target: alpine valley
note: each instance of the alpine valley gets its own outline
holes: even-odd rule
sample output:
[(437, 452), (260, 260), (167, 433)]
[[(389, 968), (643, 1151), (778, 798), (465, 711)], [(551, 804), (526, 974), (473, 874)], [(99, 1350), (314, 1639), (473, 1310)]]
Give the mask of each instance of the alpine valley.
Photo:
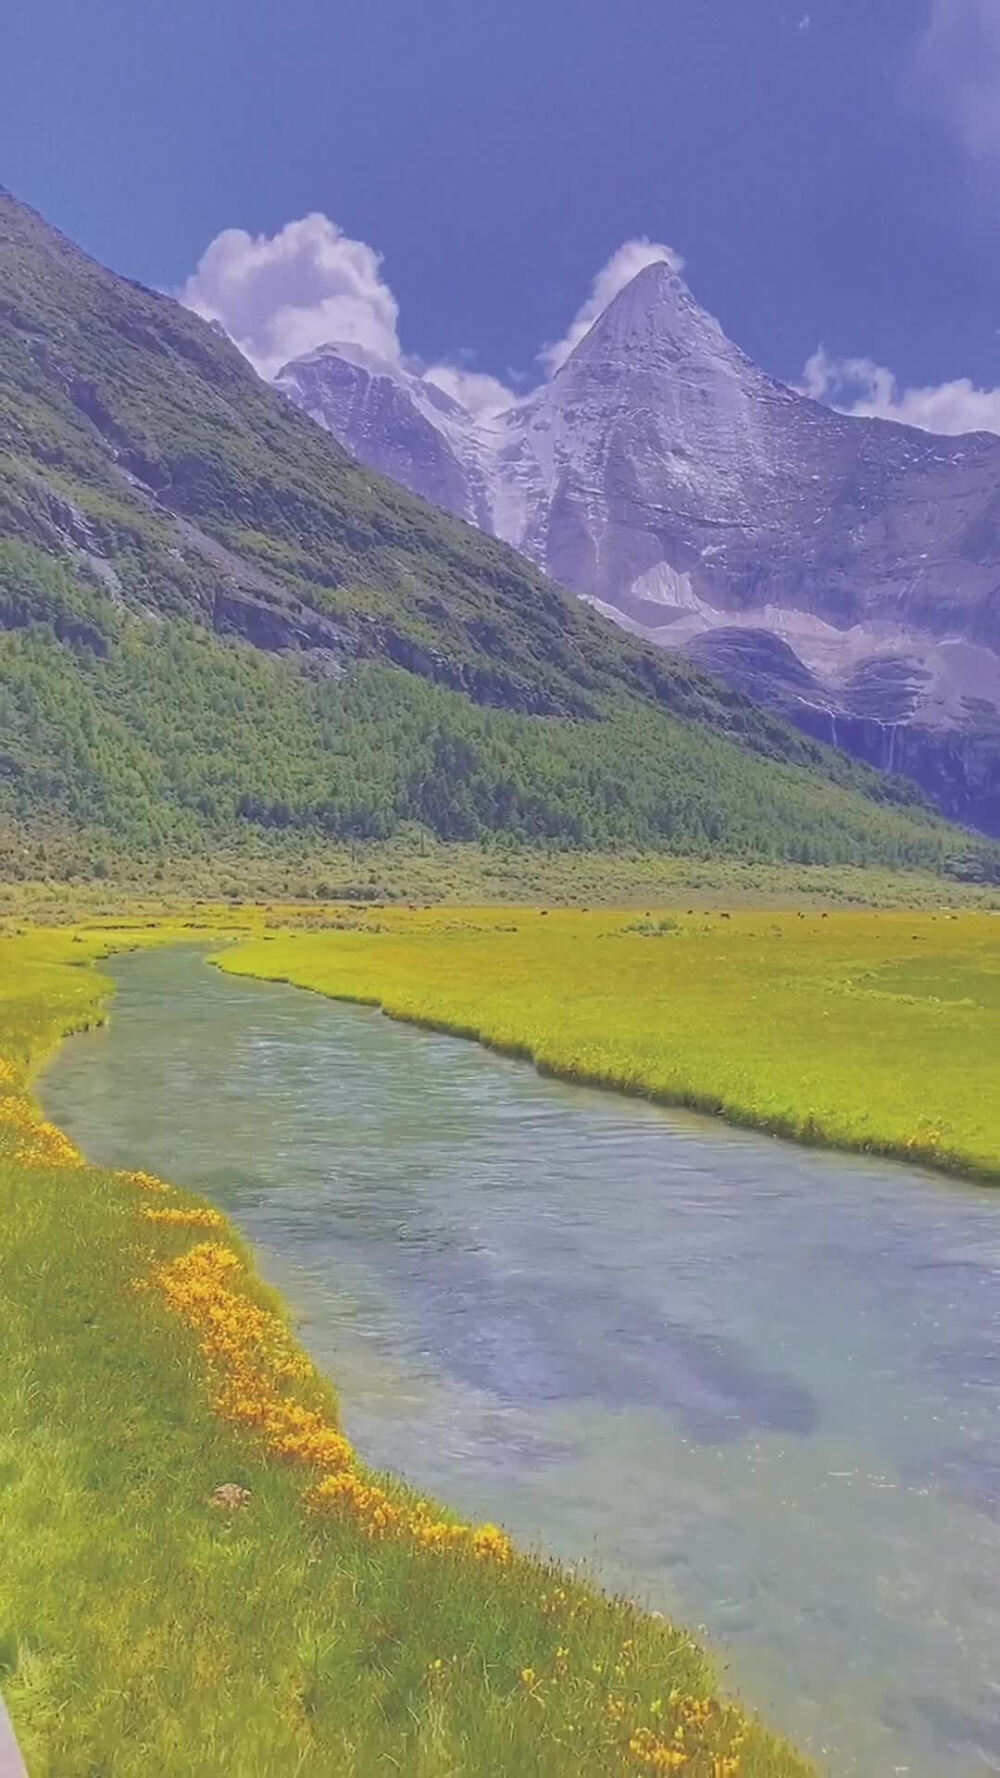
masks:
[(1000, 834), (1000, 438), (986, 433), (946, 439), (890, 422), (844, 416), (773, 380), (729, 340), (667, 263), (646, 266), (615, 298), (549, 382), (503, 411), (476, 417), (423, 377), (350, 346), (328, 344), (283, 368), (277, 386), (357, 456), (443, 508), (513, 545), (549, 576), (637, 634), (711, 672), (808, 733), (884, 770), (907, 775), (952, 819)]
[[(908, 764), (919, 733), (901, 708), (963, 715), (952, 755), (968, 813), (984, 816), (996, 781), (988, 678), (999, 608), (987, 563), (1000, 443), (979, 438), (946, 448), (919, 435), (851, 425), (806, 404), (755, 374), (670, 276), (647, 272), (621, 296), (545, 392), (484, 434), (442, 396), (332, 348), (281, 378), (362, 457), (379, 459), (397, 481), (373, 473), (263, 379), (219, 331), (172, 300), (104, 270), (8, 193), (0, 192), (0, 840), (11, 872), (68, 853), (100, 875), (122, 857), (182, 858), (226, 845), (272, 847), (405, 837), (659, 851), (705, 857), (918, 868), (995, 878), (997, 848), (934, 817), (915, 786), (852, 761), (715, 678), (691, 655), (728, 646), (748, 669), (770, 647), (788, 712), (798, 715), (813, 679), (761, 624), (779, 621), (840, 664), (839, 646), (859, 651), (843, 699), (880, 701), (879, 675), (893, 686), (893, 718), (853, 716), (858, 731), (895, 734), (894, 765)], [(894, 672), (858, 637), (922, 636)], [(687, 655), (658, 648), (606, 620), (611, 610), (648, 635), (686, 634)], [(481, 525), (462, 524), (399, 486), (399, 479)], [(941, 570), (967, 550), (945, 600)], [(564, 593), (530, 558), (592, 602)], [(922, 548), (927, 570), (900, 578)], [(839, 506), (826, 510), (835, 466)]]

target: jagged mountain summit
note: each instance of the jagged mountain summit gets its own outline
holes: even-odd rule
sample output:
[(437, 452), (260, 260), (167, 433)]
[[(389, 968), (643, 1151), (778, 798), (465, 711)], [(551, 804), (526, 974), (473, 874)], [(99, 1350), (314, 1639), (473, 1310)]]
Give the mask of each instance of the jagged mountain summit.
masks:
[(671, 267), (657, 263), (644, 269), (611, 303), (550, 382), (503, 413), (478, 419), (418, 376), (333, 344), (284, 368), (277, 384), (354, 453), (457, 515), (514, 545), (555, 579), (644, 637), (685, 653), (812, 734), (881, 767), (913, 776), (948, 815), (1000, 832), (1000, 439), (988, 433), (946, 439), (894, 423), (841, 416), (771, 378), (730, 341)]

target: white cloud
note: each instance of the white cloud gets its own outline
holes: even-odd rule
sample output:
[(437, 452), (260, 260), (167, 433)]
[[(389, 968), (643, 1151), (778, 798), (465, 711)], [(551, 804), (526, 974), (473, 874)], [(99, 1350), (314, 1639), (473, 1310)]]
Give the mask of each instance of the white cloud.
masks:
[(1000, 0), (931, 0), (929, 18), (917, 41), (910, 69), (911, 96), (948, 126), (968, 153), (978, 159), (1000, 155)]
[(607, 261), (594, 278), (589, 296), (578, 311), (565, 335), (559, 341), (546, 345), (538, 355), (538, 361), (548, 376), (554, 375), (617, 294), (648, 265), (663, 262), (679, 273), (683, 268), (684, 262), (681, 256), (664, 243), (653, 242), (643, 236), (626, 241)]
[(366, 348), (388, 362), (414, 371), (477, 414), (511, 406), (516, 395), (497, 379), (468, 367), (468, 354), (459, 354), (460, 363), (439, 363), (426, 368), (404, 360), (398, 333), (399, 306), (382, 273), (382, 256), (367, 243), (350, 238), (324, 214), (314, 213), (285, 225), (271, 237), (229, 228), (215, 237), (178, 293), (179, 300), (206, 319), (217, 321), (264, 377), (272, 377), (288, 361), (327, 343), (348, 343)]
[[(271, 237), (228, 228), (213, 239), (177, 295), (184, 304), (208, 320), (217, 321), (261, 374), (270, 378), (288, 361), (328, 342), (355, 344), (431, 383), (477, 415), (484, 416), (509, 408), (520, 398), (513, 387), (476, 368), (469, 352), (458, 352), (455, 360), (423, 365), (404, 356), (399, 337), (399, 306), (383, 275), (381, 255), (367, 243), (350, 238), (324, 214), (314, 213), (286, 224)], [(602, 267), (563, 339), (539, 352), (538, 361), (547, 375), (554, 373), (620, 290), (648, 264), (664, 262), (680, 271), (684, 260), (667, 245), (638, 237), (624, 243)], [(527, 381), (511, 373), (515, 384)]]
[(241, 229), (226, 229), (208, 245), (195, 270), (178, 293), (180, 300), (208, 320), (218, 320), (263, 376), (271, 376), (289, 360), (333, 339), (359, 345), (395, 362), (399, 358), (398, 303), (383, 278), (381, 256), (364, 242), (351, 239), (323, 214), (315, 213), (287, 224), (273, 236), (252, 236)]
[(469, 369), (463, 365), (436, 363), (423, 370), (423, 380), (436, 386), (457, 401), (473, 414), (484, 417), (506, 410), (514, 404), (517, 398), (513, 390), (498, 379), (488, 374)]
[(866, 358), (836, 358), (821, 347), (809, 359), (803, 371), (801, 390), (812, 398), (845, 413), (893, 420), (939, 434), (954, 435), (975, 431), (1000, 432), (1000, 389), (979, 389), (966, 377), (939, 385), (901, 388), (892, 371)]

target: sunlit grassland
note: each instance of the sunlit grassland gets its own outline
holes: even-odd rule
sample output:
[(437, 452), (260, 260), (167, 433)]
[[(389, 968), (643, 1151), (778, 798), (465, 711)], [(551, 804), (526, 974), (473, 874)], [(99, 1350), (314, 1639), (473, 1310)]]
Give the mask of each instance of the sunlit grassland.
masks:
[(99, 1019), (108, 987), (91, 964), (108, 949), (262, 930), (265, 916), (205, 910), (173, 925), (8, 933), (0, 943), (0, 1681), (33, 1778), (255, 1778), (406, 1773), (408, 1777), (686, 1772), (694, 1778), (805, 1778), (806, 1765), (737, 1712), (716, 1702), (709, 1662), (685, 1633), (508, 1548), (500, 1533), (476, 1534), (390, 1479), (369, 1475), (340, 1436), (333, 1393), (297, 1350), (278, 1303), (254, 1278), (251, 1261), (231, 1228), (196, 1199), (146, 1178), (89, 1167), (39, 1115), (29, 1096), (32, 1074), (63, 1033)]
[(622, 1088), (800, 1140), (903, 1157), (959, 1173), (1000, 1181), (1000, 917), (986, 912), (621, 912), (513, 910), (378, 912), (359, 930), (264, 937), (223, 957), (224, 969), (285, 980), (335, 996), (380, 1003), (388, 1013), (479, 1039), (568, 1078)]

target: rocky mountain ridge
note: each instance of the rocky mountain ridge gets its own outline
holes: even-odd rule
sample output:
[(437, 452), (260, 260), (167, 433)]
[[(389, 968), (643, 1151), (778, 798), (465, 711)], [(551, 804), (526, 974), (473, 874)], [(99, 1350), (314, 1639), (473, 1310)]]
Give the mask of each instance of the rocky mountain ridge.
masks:
[(953, 818), (1000, 833), (1000, 439), (988, 433), (947, 439), (892, 423), (841, 416), (769, 377), (732, 343), (670, 266), (648, 266), (615, 298), (550, 382), (503, 413), (477, 418), (415, 373), (334, 343), (282, 369), (277, 386), (359, 457), (453, 514), (499, 537), (632, 632), (691, 658), (815, 736), (884, 769), (907, 773)]

